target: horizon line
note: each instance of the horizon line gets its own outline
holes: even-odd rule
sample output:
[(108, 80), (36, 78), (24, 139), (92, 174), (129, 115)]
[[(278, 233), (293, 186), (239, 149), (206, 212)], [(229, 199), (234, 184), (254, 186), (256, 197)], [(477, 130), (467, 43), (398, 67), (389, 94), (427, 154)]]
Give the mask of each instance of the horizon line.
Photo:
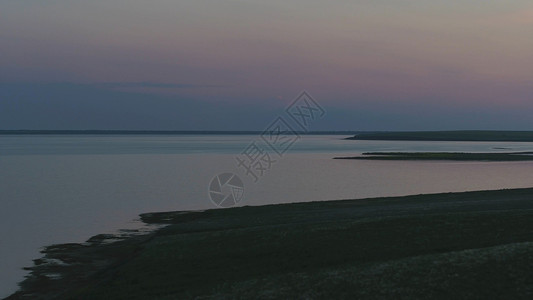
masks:
[[(55, 134), (59, 135), (80, 134), (144, 134), (148, 135), (153, 134), (177, 135), (200, 134), (240, 134), (244, 135), (249, 134), (260, 134), (265, 131), (253, 130), (112, 130), (102, 129), (66, 130), (44, 130), (22, 129), (15, 129), (13, 130), (0, 130), (0, 135), (50, 135)], [(304, 135), (319, 134), (351, 134), (349, 135), (365, 133), (395, 133), (432, 132), (436, 133), (449, 132), (529, 132), (533, 133), (531, 130), (477, 130), (461, 129), (459, 130), (398, 130), (394, 131), (384, 130), (327, 130), (305, 131), (294, 131), (298, 134)]]

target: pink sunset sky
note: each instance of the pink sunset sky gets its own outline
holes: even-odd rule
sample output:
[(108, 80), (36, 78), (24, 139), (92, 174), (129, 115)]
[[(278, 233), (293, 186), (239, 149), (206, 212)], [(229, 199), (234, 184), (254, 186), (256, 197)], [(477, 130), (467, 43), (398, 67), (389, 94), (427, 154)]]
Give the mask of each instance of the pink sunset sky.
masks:
[[(91, 106), (91, 111), (96, 117), (100, 108), (111, 115), (110, 108), (96, 102), (106, 97), (127, 106), (127, 97), (141, 97), (128, 108), (129, 116), (124, 116), (123, 123), (109, 123), (106, 129), (140, 128), (135, 118), (141, 118), (148, 129), (216, 129), (218, 123), (201, 120), (209, 105), (235, 107), (228, 112), (258, 107), (276, 110), (287, 104), (302, 90), (307, 90), (325, 107), (330, 109), (332, 120), (324, 129), (348, 130), (399, 129), (424, 129), (423, 123), (412, 122), (414, 106), (429, 117), (424, 122), (435, 120), (434, 129), (470, 128), (533, 129), (533, 120), (526, 112), (533, 112), (533, 3), (529, 1), (381, 1), (276, 1), (219, 0), (215, 1), (130, 0), (86, 1), (77, 0), (23, 1), (8, 0), (0, 2), (0, 81), (3, 90), (0, 106), (14, 120), (0, 122), (0, 129), (39, 127), (51, 129), (101, 127), (105, 120), (87, 118), (86, 123), (58, 124), (32, 115), (29, 97), (43, 97), (40, 105), (57, 106), (55, 113), (76, 114), (75, 88), (98, 90), (101, 99), (84, 100), (82, 107)], [(183, 122), (151, 123), (142, 105), (150, 107), (150, 117), (158, 116), (158, 109), (168, 111), (170, 107), (183, 112), (188, 110), (196, 117)], [(226, 129), (260, 129), (257, 124), (236, 115), (237, 121)], [(362, 111), (375, 119), (363, 121)], [(481, 113), (472, 120), (472, 111)], [(27, 93), (29, 89), (39, 94)]]

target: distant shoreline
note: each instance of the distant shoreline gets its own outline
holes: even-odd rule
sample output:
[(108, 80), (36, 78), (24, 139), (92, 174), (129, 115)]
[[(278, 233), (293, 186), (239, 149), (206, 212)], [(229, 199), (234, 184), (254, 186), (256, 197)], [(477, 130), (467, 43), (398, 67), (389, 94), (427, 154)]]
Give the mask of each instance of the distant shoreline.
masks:
[(413, 131), (391, 132), (364, 132), (355, 134), (353, 137), (345, 138), (348, 140), (376, 140), (399, 141), (461, 141), (484, 142), (533, 142), (533, 131), (508, 131), (486, 130), (461, 130), (457, 131)]
[[(187, 131), (157, 130), (0, 130), (0, 135), (258, 135), (263, 133), (265, 131)], [(308, 132), (295, 131), (300, 135), (352, 135), (359, 133), (356, 131), (306, 131)]]
[(361, 160), (422, 160), (439, 161), (437, 160), (446, 161), (491, 161), (495, 162), (512, 161), (533, 161), (533, 152), (525, 152), (483, 153), (451, 152), (367, 152), (362, 154), (362, 156), (342, 157), (334, 157), (334, 159)]
[[(363, 140), (386, 141), (454, 141), (477, 142), (533, 142), (533, 131), (509, 131), (487, 130), (468, 130), (446, 131), (344, 131), (295, 131), (299, 135), (340, 135), (351, 136), (344, 139), (346, 140)], [(264, 131), (245, 130), (241, 131), (194, 130), (27, 130), (0, 130), (0, 136), (25, 135), (261, 135)]]

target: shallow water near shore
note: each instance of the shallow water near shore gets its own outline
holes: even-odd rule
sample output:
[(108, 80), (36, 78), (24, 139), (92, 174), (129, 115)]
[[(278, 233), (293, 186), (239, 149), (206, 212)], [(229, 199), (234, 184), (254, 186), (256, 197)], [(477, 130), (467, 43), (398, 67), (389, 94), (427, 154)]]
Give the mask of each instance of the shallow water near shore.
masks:
[(216, 208), (208, 196), (208, 186), (213, 176), (225, 172), (234, 172), (244, 181), (244, 198), (240, 205), (257, 205), (294, 202), (359, 198), (427, 193), (527, 187), (533, 186), (533, 162), (355, 161), (333, 160), (335, 156), (359, 154), (368, 151), (459, 151), (488, 152), (533, 151), (533, 143), (362, 141), (345, 141), (343, 136), (302, 136), (289, 153), (277, 158), (256, 184), (234, 160), (251, 142), (259, 140), (259, 136), (246, 136), (205, 135), (201, 136), (0, 136), (0, 236), (2, 240), (0, 250), (0, 298), (16, 291), (16, 283), (22, 280), (25, 273), (20, 268), (31, 265), (31, 260), (39, 257), (39, 247), (56, 243), (81, 242), (96, 234), (109, 233), (122, 228), (134, 228), (141, 225), (135, 219), (139, 213), (154, 211), (187, 210)]

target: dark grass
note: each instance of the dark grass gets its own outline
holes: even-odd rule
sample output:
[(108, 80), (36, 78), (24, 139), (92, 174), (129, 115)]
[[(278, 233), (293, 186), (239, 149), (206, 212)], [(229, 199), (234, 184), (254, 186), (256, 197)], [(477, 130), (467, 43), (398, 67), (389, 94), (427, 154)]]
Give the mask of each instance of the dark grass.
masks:
[(416, 141), (490, 141), (513, 142), (533, 142), (533, 131), (492, 131), (488, 130), (484, 131), (480, 130), (464, 130), (460, 131), (422, 131), (400, 132), (385, 132), (359, 133), (352, 137), (346, 138), (350, 140), (393, 140)]
[[(489, 298), (512, 299), (530, 299), (533, 295), (533, 189), (453, 193), (399, 197), (245, 207), (189, 213), (177, 212), (143, 214), (142, 219), (148, 223), (165, 223), (170, 225), (143, 239), (124, 241), (104, 251), (103, 245), (93, 247), (95, 253), (115, 255), (123, 248), (124, 258), (114, 258), (112, 263), (84, 280), (63, 288), (58, 299), (352, 299), (485, 299)], [(45, 285), (40, 287), (41, 296), (46, 289)], [(22, 293), (12, 298), (22, 297)]]
[(438, 160), (461, 161), (533, 161), (533, 152), (523, 152), (501, 153), (475, 153), (453, 152), (366, 152), (362, 156), (346, 157), (335, 157), (335, 159), (347, 159), (370, 160)]

